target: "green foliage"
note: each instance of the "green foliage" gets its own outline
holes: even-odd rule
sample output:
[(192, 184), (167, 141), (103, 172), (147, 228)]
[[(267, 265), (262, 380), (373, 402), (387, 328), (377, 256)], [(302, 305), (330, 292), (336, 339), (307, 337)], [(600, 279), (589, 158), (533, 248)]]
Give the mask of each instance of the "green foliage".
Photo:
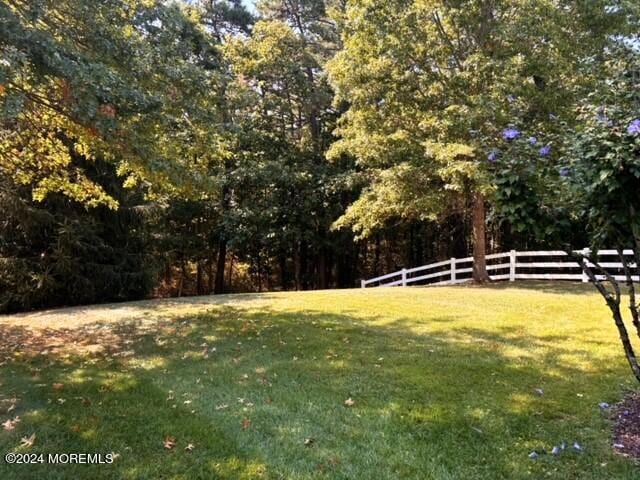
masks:
[(90, 160), (99, 159), (118, 165), (119, 175), (128, 175), (128, 185), (144, 180), (156, 192), (179, 189), (188, 195), (195, 185), (206, 188), (206, 167), (225, 156), (225, 140), (216, 126), (221, 122), (214, 103), (220, 82), (217, 67), (219, 56), (213, 45), (198, 26), (196, 12), (180, 5), (154, 1), (115, 0), (96, 3), (78, 0), (32, 2), (17, 1), (0, 4), (0, 17), (3, 26), (1, 67), (0, 170), (18, 184), (31, 186), (35, 200), (43, 200), (49, 192), (59, 192), (92, 207), (101, 203), (115, 209), (118, 203), (71, 161), (76, 153)]
[(594, 246), (610, 245), (634, 248), (634, 242), (640, 242), (640, 151), (640, 135), (638, 83), (640, 76), (640, 55), (636, 49), (619, 46), (610, 50), (601, 92), (595, 92), (584, 103), (580, 111), (580, 123), (574, 135), (569, 137), (571, 148), (565, 165), (567, 180), (571, 188), (570, 193), (578, 200), (577, 205), (588, 220)]
[(0, 225), (0, 309), (2, 313), (64, 305), (84, 304), (111, 301), (120, 301), (144, 297), (150, 293), (156, 282), (156, 262), (151, 254), (149, 233), (145, 221), (144, 211), (139, 211), (140, 194), (122, 189), (112, 167), (103, 163), (87, 162), (82, 167), (92, 180), (102, 184), (111, 197), (118, 201), (120, 208), (114, 211), (105, 206), (88, 209), (60, 194), (50, 194), (45, 201), (32, 201), (28, 188), (17, 186), (4, 178), (0, 186), (0, 209), (4, 212)]
[(223, 50), (236, 78), (229, 86), (229, 96), (236, 106), (234, 121), (239, 133), (236, 154), (227, 178), (232, 195), (234, 207), (226, 217), (225, 230), (232, 245), (251, 266), (254, 274), (271, 273), (277, 264), (283, 286), (288, 284), (288, 271), (293, 270), (296, 288), (304, 288), (310, 284), (327, 287), (328, 257), (330, 250), (350, 250), (351, 240), (343, 235), (329, 232), (329, 226), (343, 211), (346, 197), (354, 190), (350, 173), (352, 165), (347, 158), (330, 165), (323, 156), (331, 141), (336, 115), (331, 106), (333, 94), (323, 71), (323, 61), (329, 55), (325, 39), (330, 37), (331, 25), (318, 17), (325, 9), (314, 2), (300, 2), (292, 6), (293, 10), (278, 9), (275, 2), (261, 5), (266, 18), (256, 23), (249, 38), (230, 39)]
[[(495, 186), (488, 171), (486, 157), (501, 139), (502, 130), (512, 123), (524, 123), (532, 130), (542, 130), (551, 113), (561, 119), (571, 115), (572, 102), (590, 80), (584, 60), (600, 50), (609, 33), (624, 30), (623, 10), (604, 9), (608, 2), (567, 2), (559, 5), (545, 1), (487, 2), (467, 1), (459, 2), (431, 1), (407, 2), (392, 0), (383, 2), (363, 0), (349, 3), (341, 21), (344, 47), (328, 65), (338, 100), (349, 103), (349, 110), (341, 117), (337, 131), (340, 137), (328, 154), (334, 156), (347, 152), (354, 155), (362, 167), (374, 169), (373, 181), (366, 194), (369, 199), (378, 195), (377, 204), (394, 200), (387, 192), (409, 190), (402, 183), (404, 176), (390, 174), (381, 179), (378, 171), (418, 161), (431, 181), (413, 193), (415, 197), (439, 190), (454, 197), (473, 191), (491, 193)], [(342, 223), (350, 222), (359, 231), (367, 231), (378, 222), (371, 214), (359, 218), (352, 209)], [(442, 202), (424, 202), (431, 210), (420, 215), (441, 215), (452, 201), (442, 194)], [(400, 206), (379, 210), (381, 215), (402, 213)], [(413, 202), (404, 202), (406, 215), (414, 214)], [(511, 102), (517, 102), (519, 117), (513, 118)]]

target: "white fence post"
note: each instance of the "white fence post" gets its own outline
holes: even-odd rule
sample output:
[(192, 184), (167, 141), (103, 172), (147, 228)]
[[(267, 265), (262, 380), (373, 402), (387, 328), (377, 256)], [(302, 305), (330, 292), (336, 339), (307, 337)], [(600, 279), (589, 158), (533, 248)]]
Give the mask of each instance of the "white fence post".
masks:
[[(525, 279), (538, 280), (567, 280), (589, 282), (589, 277), (582, 271), (575, 270), (579, 267), (573, 256), (568, 259), (564, 250), (534, 251), (511, 251), (487, 255), (488, 260), (504, 259), (499, 262), (493, 262), (487, 266), (487, 270), (493, 273), (491, 279), (510, 281)], [(449, 259), (422, 266), (402, 269), (377, 277), (369, 279), (361, 279), (360, 283), (361, 289), (370, 286), (406, 286), (420, 282), (429, 281), (430, 284), (449, 284), (462, 282), (467, 280), (463, 274), (471, 273), (473, 268), (473, 257), (457, 259), (453, 257)], [(611, 273), (616, 280), (626, 280), (626, 276), (619, 274), (623, 264), (614, 258), (607, 260), (608, 257), (615, 257), (618, 252), (612, 249), (592, 251), (588, 248), (575, 251), (584, 255), (593, 255), (605, 259), (599, 263), (604, 269), (618, 269)], [(640, 282), (640, 275), (633, 275), (634, 282)], [(534, 257), (532, 261), (518, 257)], [(628, 256), (632, 250), (625, 250)], [(458, 273), (464, 278), (458, 280)], [(462, 264), (458, 269), (458, 263)], [(561, 259), (556, 258), (565, 256)]]
[[(589, 280), (589, 279), (586, 273), (583, 270), (582, 275), (582, 281), (583, 283), (587, 283)], [(590, 254), (590, 249), (588, 248), (584, 248), (583, 251), (583, 255), (585, 255), (585, 256)], [(582, 261), (589, 262), (586, 259)]]
[(451, 261), (450, 273), (451, 271), (451, 281), (452, 283), (456, 281), (456, 260), (455, 258), (451, 258), (450, 263)]
[(511, 250), (509, 254), (510, 261), (509, 274), (509, 279), (510, 283), (515, 281), (516, 269), (516, 250)]

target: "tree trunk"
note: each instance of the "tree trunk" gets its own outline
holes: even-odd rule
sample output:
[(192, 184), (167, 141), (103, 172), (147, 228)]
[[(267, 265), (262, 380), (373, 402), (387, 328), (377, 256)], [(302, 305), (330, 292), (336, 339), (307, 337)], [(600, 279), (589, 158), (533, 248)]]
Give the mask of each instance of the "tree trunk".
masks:
[(618, 330), (620, 339), (624, 350), (625, 356), (636, 379), (640, 382), (640, 367), (625, 326), (619, 306), (611, 307), (614, 321)]
[(301, 290), (301, 276), (300, 253), (300, 242), (296, 241), (294, 245), (294, 270), (295, 286), (295, 290), (297, 291)]
[[(620, 308), (621, 300), (621, 293), (617, 280), (610, 274), (598, 263), (596, 259), (584, 255), (578, 261), (583, 271), (602, 296), (610, 309), (624, 350), (625, 356), (636, 379), (640, 382), (640, 365), (630, 340), (626, 326), (624, 322)], [(631, 281), (631, 288), (633, 289), (633, 283), (631, 279), (631, 271), (622, 253), (622, 248), (619, 248), (619, 254), (628, 282)], [(613, 288), (613, 293), (606, 289), (602, 282), (598, 278), (594, 269), (599, 273), (604, 275), (607, 281)], [(637, 306), (635, 303), (635, 290), (630, 290), (630, 299), (637, 315)], [(575, 258), (570, 249), (567, 253), (569, 257)], [(588, 266), (590, 262), (594, 267)], [(638, 319), (634, 315), (634, 320)]]
[(317, 264), (318, 274), (318, 283), (317, 287), (320, 289), (328, 289), (327, 272), (327, 265), (326, 250), (323, 245), (320, 248)]
[(288, 286), (287, 267), (286, 263), (287, 259), (285, 253), (281, 253), (278, 258), (279, 265), (280, 279), (280, 284), (281, 290), (286, 291)]
[(261, 268), (262, 268), (261, 264), (260, 255), (258, 255), (257, 260), (257, 270), (258, 288), (258, 292), (262, 292), (262, 272)]
[(186, 268), (185, 261), (181, 259), (181, 274), (180, 276), (178, 289), (177, 296), (181, 298), (183, 290), (184, 283), (186, 276)]
[(202, 264), (201, 260), (197, 260), (196, 265), (196, 291), (197, 295), (202, 295), (203, 285), (203, 271)]
[(224, 274), (226, 261), (226, 257), (227, 243), (225, 239), (220, 239), (217, 262), (214, 291), (215, 294), (220, 294), (224, 293)]
[(375, 277), (379, 276), (380, 274), (381, 267), (380, 262), (380, 252), (381, 248), (380, 241), (380, 234), (376, 234), (374, 248), (374, 265), (373, 272)]
[(473, 200), (473, 263), (473, 280), (478, 283), (484, 283), (490, 281), (486, 266), (486, 243), (485, 220), (485, 207), (484, 196), (480, 193), (476, 193)]
[(209, 256), (209, 258), (207, 262), (207, 293), (210, 294), (213, 292), (214, 286), (213, 265), (215, 260), (214, 259), (214, 255), (212, 251)]
[(309, 290), (309, 280), (308, 269), (309, 265), (308, 260), (308, 250), (307, 243), (303, 240), (301, 240), (300, 245), (300, 263), (301, 285), (301, 290)]
[(165, 267), (164, 278), (164, 282), (166, 286), (170, 289), (171, 288), (172, 278), (172, 266), (169, 260), (166, 260)]
[(232, 253), (230, 256), (229, 265), (226, 284), (227, 286), (227, 291), (231, 291), (234, 262), (234, 256)]

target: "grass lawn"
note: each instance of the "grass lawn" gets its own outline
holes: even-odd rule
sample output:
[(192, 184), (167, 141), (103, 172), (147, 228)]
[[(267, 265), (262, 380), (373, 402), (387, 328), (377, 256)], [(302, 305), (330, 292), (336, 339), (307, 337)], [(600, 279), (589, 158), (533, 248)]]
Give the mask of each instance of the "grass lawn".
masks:
[[(615, 329), (603, 301), (590, 286), (524, 283), (483, 287), (401, 288), (242, 295), (128, 303), (0, 317), (0, 423), (19, 416), (12, 430), (0, 430), (0, 452), (118, 453), (112, 465), (7, 465), (0, 459), (0, 479), (199, 479), (225, 478), (306, 479), (640, 479), (640, 466), (611, 452), (610, 423), (598, 403), (614, 403), (636, 386), (623, 357)], [(563, 441), (582, 445), (583, 453), (567, 449), (557, 456), (543, 454), (535, 461), (527, 457), (535, 449), (550, 449)], [(20, 446), (21, 438), (36, 434), (33, 446)], [(166, 440), (176, 440), (172, 449), (163, 447)]]

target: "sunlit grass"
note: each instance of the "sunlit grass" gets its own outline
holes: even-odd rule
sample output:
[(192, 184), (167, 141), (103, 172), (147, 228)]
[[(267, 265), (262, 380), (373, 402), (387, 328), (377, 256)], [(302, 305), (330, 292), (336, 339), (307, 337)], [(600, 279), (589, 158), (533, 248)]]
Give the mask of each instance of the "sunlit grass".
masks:
[[(608, 420), (597, 404), (617, 401), (629, 389), (635, 388), (606, 308), (589, 286), (548, 284), (504, 284), (485, 287), (382, 289), (208, 297), (177, 301), (141, 302), (0, 318), (6, 344), (20, 340), (19, 356), (7, 344), (1, 372), (0, 422), (21, 416), (14, 431), (0, 431), (1, 452), (16, 450), (22, 437), (37, 433), (35, 446), (20, 451), (110, 453), (120, 454), (114, 465), (45, 466), (0, 464), (0, 478), (181, 478), (400, 479), (639, 478), (635, 463), (612, 453)], [(48, 325), (71, 329), (54, 346), (29, 346), (27, 341)], [(561, 442), (580, 442), (585, 452), (566, 451), (529, 460), (531, 450), (550, 449)], [(166, 437), (177, 439), (172, 450), (162, 447)], [(14, 397), (15, 410), (6, 412)]]

